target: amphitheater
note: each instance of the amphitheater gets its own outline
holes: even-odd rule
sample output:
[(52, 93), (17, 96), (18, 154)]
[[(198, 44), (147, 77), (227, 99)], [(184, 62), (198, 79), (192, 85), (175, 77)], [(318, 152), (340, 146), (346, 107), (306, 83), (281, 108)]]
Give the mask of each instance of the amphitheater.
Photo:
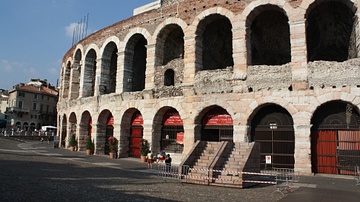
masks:
[(86, 136), (91, 136), (95, 144), (95, 155), (108, 155), (107, 138), (114, 135), (119, 141), (117, 158), (140, 157), (140, 139), (149, 140), (153, 153), (162, 150), (172, 155), (174, 164), (198, 166), (208, 169), (219, 169), (233, 171), (256, 171), (274, 168), (291, 168), (304, 175), (321, 173), (341, 175), (353, 175), (355, 165), (360, 165), (360, 61), (359, 57), (360, 43), (358, 1), (345, 0), (213, 0), (158, 0), (134, 10), (134, 15), (98, 31), (81, 40), (65, 53), (61, 69), (61, 88), (58, 106), (58, 133), (67, 148), (70, 135), (76, 135), (79, 151), (85, 151)]

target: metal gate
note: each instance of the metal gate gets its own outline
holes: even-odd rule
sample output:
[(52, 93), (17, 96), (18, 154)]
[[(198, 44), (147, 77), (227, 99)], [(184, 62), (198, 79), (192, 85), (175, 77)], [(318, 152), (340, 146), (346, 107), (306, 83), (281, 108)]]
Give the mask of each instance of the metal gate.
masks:
[[(286, 130), (278, 128), (275, 130), (256, 130), (255, 135), (255, 142), (260, 143), (260, 169), (265, 170), (275, 168), (294, 168), (294, 151), (295, 147), (294, 132), (291, 130)], [(269, 160), (267, 162), (267, 156)]]
[(353, 175), (355, 174), (355, 169), (356, 165), (360, 165), (360, 131), (356, 130), (320, 130), (316, 131), (312, 131), (311, 138), (312, 136), (312, 168), (314, 173), (338, 174)]

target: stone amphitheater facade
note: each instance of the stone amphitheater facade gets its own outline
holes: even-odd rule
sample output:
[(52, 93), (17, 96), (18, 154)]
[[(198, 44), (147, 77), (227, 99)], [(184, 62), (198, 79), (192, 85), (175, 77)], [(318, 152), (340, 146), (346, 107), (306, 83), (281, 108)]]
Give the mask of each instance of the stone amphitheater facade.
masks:
[[(165, 150), (172, 154), (175, 162), (180, 162), (192, 148), (197, 140), (213, 141), (230, 140), (234, 142), (261, 143), (261, 166), (286, 167), (294, 168), (302, 174), (327, 173), (325, 163), (320, 162), (321, 151), (316, 149), (321, 142), (319, 138), (322, 132), (331, 131), (338, 133), (345, 131), (356, 133), (353, 137), (354, 143), (349, 150), (360, 150), (359, 120), (360, 94), (360, 42), (358, 1), (350, 0), (199, 0), (164, 0), (155, 2), (157, 6), (97, 31), (78, 42), (64, 55), (61, 70), (61, 90), (58, 105), (58, 134), (67, 147), (69, 136), (76, 135), (79, 150), (85, 150), (86, 137), (90, 134), (95, 144), (95, 155), (107, 154), (106, 137), (115, 136), (119, 141), (118, 157), (137, 156), (139, 137), (149, 140), (153, 151)], [(338, 149), (340, 140), (338, 135), (333, 142)], [(351, 157), (358, 161), (359, 155), (355, 152)], [(270, 156), (272, 161), (266, 163), (264, 158)], [(336, 170), (338, 163), (332, 163)]]

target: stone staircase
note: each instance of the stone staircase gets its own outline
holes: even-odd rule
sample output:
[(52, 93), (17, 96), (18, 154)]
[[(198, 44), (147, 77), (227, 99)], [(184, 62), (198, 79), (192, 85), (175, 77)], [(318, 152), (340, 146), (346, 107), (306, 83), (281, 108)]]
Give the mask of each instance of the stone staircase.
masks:
[(242, 143), (234, 143), (226, 141), (220, 142), (203, 142), (201, 141), (196, 144), (189, 154), (187, 158), (185, 158), (181, 165), (186, 165), (190, 168), (185, 179), (187, 183), (201, 184), (241, 188), (251, 186), (249, 183), (243, 183), (243, 177), (242, 172), (260, 172), (259, 163), (259, 156), (255, 148), (255, 153), (253, 149), (254, 144)]

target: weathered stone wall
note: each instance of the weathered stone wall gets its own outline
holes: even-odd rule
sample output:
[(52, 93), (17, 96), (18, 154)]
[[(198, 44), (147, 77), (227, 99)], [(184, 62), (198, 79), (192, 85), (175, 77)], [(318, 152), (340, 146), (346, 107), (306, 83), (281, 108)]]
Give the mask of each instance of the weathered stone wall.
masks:
[(317, 61), (308, 63), (309, 75), (309, 86), (315, 87), (316, 86), (320, 86), (321, 88), (328, 87), (332, 87), (355, 86), (360, 86), (360, 58), (355, 58), (357, 59), (353, 59), (343, 62), (337, 62)]

